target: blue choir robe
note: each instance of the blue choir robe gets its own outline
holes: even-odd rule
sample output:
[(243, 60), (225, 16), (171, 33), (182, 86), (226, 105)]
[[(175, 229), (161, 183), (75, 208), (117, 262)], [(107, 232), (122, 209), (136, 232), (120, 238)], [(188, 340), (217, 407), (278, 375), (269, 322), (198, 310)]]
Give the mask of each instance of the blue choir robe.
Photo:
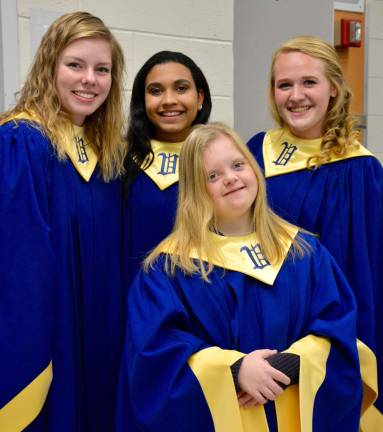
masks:
[[(281, 262), (271, 265), (263, 255), (255, 235), (227, 238), (211, 233), (211, 243), (220, 250), (224, 260), (213, 261), (214, 269), (209, 276), (210, 283), (205, 282), (199, 274), (187, 275), (178, 269), (173, 278), (165, 273), (165, 254), (161, 255), (147, 272), (140, 270), (128, 294), (128, 322), (125, 346), (119, 382), (116, 423), (118, 432), (152, 431), (215, 432), (315, 431), (319, 432), (337, 430), (358, 431), (362, 397), (362, 386), (356, 342), (356, 314), (354, 298), (345, 278), (326, 249), (310, 236), (303, 235), (314, 251), (310, 254), (294, 258), (288, 255)], [(239, 408), (230, 366), (247, 352), (266, 348), (300, 354), (300, 384), (291, 386), (276, 398), (277, 427), (272, 403), (248, 409)], [(373, 401), (376, 394), (376, 367), (374, 355), (366, 346), (363, 361), (369, 371), (363, 378), (365, 383), (363, 410)], [(161, 250), (171, 252), (171, 243)]]
[(257, 134), (249, 141), (248, 145), (264, 172), (266, 177), (269, 202), (275, 212), (289, 221), (319, 235), (321, 241), (331, 253), (348, 279), (356, 298), (358, 309), (357, 325), (358, 337), (375, 352), (378, 364), (378, 385), (381, 390), (375, 405), (364, 419), (369, 425), (364, 429), (373, 432), (383, 430), (383, 277), (383, 169), (379, 161), (363, 147), (353, 149), (343, 157), (332, 157), (330, 161), (317, 169), (307, 169), (307, 159), (320, 151), (321, 139), (311, 140), (298, 139), (286, 130), (280, 129)]
[(0, 126), (0, 339), (1, 343), (0, 368), (0, 431), (5, 432), (27, 431), (54, 432), (113, 431), (117, 376), (123, 338), (121, 264), (122, 212), (120, 182), (116, 180), (109, 183), (102, 182), (97, 164), (97, 157), (82, 135), (82, 128), (68, 125), (66, 140), (67, 160), (59, 161), (48, 138), (30, 120), (11, 121)]
[(154, 155), (154, 160), (150, 167), (145, 170), (141, 170), (131, 186), (124, 206), (124, 285), (129, 288), (147, 253), (152, 249), (170, 233), (174, 224), (178, 195), (178, 160), (182, 142), (176, 143), (169, 143), (152, 140), (151, 144)]

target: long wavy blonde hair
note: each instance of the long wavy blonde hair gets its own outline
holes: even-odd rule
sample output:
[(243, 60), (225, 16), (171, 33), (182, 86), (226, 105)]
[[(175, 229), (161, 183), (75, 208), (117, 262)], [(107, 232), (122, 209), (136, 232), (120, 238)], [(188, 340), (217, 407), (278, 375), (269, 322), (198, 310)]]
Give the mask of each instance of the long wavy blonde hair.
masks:
[(4, 123), (19, 113), (25, 112), (35, 117), (44, 133), (48, 136), (60, 159), (66, 159), (62, 137), (63, 131), (69, 121), (67, 115), (63, 110), (55, 85), (58, 59), (61, 53), (70, 43), (83, 38), (100, 38), (109, 42), (111, 48), (112, 66), (112, 82), (109, 94), (104, 103), (92, 114), (87, 117), (84, 124), (84, 131), (87, 139), (92, 145), (98, 156), (103, 179), (107, 181), (123, 173), (123, 162), (126, 151), (126, 145), (123, 138), (124, 115), (122, 97), (122, 86), (124, 70), (124, 56), (120, 45), (102, 20), (88, 13), (79, 11), (62, 16), (52, 23), (43, 37), (34, 59), (33, 65), (21, 90), (18, 101), (14, 108), (0, 115), (0, 123)]
[(329, 160), (332, 154), (342, 156), (346, 154), (348, 149), (360, 143), (360, 132), (355, 129), (355, 118), (350, 113), (350, 105), (352, 94), (347, 84), (335, 49), (325, 41), (319, 38), (310, 36), (299, 36), (289, 40), (280, 47), (273, 55), (270, 72), (269, 89), (269, 105), (272, 116), (279, 126), (284, 127), (285, 123), (279, 112), (275, 103), (274, 92), (275, 88), (274, 69), (275, 64), (281, 54), (292, 52), (300, 52), (322, 61), (324, 65), (325, 76), (336, 90), (337, 94), (330, 99), (324, 124), (321, 149), (320, 153), (309, 159), (308, 165), (318, 167)]
[[(205, 265), (202, 257), (206, 257), (208, 262), (219, 253), (209, 242), (209, 232), (217, 231), (213, 203), (209, 195), (207, 187), (207, 173), (203, 163), (203, 153), (210, 143), (223, 135), (229, 138), (244, 156), (255, 173), (258, 183), (258, 191), (252, 212), (252, 221), (253, 229), (257, 234), (263, 252), (270, 262), (274, 263), (284, 257), (285, 251), (284, 245), (289, 241), (293, 241), (292, 253), (302, 255), (309, 250), (307, 243), (299, 237), (294, 239), (291, 233), (292, 226), (274, 213), (267, 204), (265, 181), (258, 165), (251, 153), (237, 133), (232, 128), (222, 123), (214, 122), (208, 124), (195, 126), (182, 147), (179, 160), (179, 187), (178, 204), (175, 224), (171, 234), (152, 251), (144, 262), (144, 267), (147, 271), (160, 253), (164, 244), (171, 243), (173, 253), (167, 257), (167, 269), (169, 274), (174, 274), (176, 267), (180, 268), (188, 274), (199, 272), (206, 281), (213, 268), (211, 264)], [(194, 260), (189, 256), (192, 250), (197, 251), (199, 259)]]

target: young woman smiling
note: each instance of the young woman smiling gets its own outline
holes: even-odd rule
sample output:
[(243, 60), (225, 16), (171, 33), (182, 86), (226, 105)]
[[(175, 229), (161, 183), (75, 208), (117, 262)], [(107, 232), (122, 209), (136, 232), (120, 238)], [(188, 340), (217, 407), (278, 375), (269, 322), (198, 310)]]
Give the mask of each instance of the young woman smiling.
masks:
[(113, 430), (115, 391), (123, 325), (122, 318), (121, 253), (121, 204), (120, 181), (115, 178), (122, 173), (126, 146), (123, 137), (123, 114), (121, 86), (124, 66), (123, 53), (115, 38), (100, 19), (86, 12), (74, 12), (58, 18), (48, 29), (42, 40), (15, 107), (0, 116), (0, 195), (0, 337), (3, 347), (0, 362), (0, 430), (16, 430), (64, 432), (106, 431)]
[(125, 215), (125, 236), (124, 240), (125, 254), (124, 267), (126, 286), (129, 286), (146, 254), (169, 233), (173, 224), (176, 206), (178, 189), (178, 159), (180, 150), (193, 125), (207, 122), (211, 111), (211, 99), (209, 87), (205, 77), (199, 67), (187, 56), (179, 52), (161, 51), (149, 58), (137, 73), (133, 85), (130, 107), (129, 126), (127, 137), (129, 149), (126, 160), (125, 188), (126, 192)]
[[(342, 269), (350, 283), (358, 303), (358, 337), (373, 350), (377, 358), (379, 389), (383, 384), (383, 284), (383, 170), (379, 161), (359, 143), (359, 133), (355, 128), (355, 122), (349, 111), (351, 95), (346, 83), (335, 49), (325, 42), (315, 37), (297, 37), (287, 42), (278, 49), (272, 60), (270, 77), (269, 98), (272, 116), (281, 128), (258, 134), (247, 143), (265, 173), (270, 203), (276, 212), (293, 223), (319, 235), (320, 240), (330, 251)], [(369, 414), (383, 429), (383, 395), (382, 390)]]
[(328, 431), (337, 429), (358, 432), (361, 408), (362, 388), (356, 342), (356, 309), (351, 289), (331, 256), (317, 239), (278, 217), (268, 206), (264, 179), (258, 166), (245, 144), (231, 128), (219, 123), (195, 126), (184, 143), (180, 155), (178, 207), (173, 231), (149, 255), (130, 288), (128, 299), (128, 326), (118, 394), (117, 432), (126, 430), (204, 432)]

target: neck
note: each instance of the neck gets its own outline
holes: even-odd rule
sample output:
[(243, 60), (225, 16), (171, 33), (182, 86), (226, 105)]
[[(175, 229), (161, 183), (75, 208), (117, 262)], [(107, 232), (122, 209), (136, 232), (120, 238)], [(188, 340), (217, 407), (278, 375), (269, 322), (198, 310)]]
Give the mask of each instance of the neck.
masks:
[(255, 231), (249, 219), (243, 220), (239, 218), (235, 220), (229, 221), (225, 221), (221, 220), (217, 222), (217, 227), (219, 232), (226, 236), (245, 236)]

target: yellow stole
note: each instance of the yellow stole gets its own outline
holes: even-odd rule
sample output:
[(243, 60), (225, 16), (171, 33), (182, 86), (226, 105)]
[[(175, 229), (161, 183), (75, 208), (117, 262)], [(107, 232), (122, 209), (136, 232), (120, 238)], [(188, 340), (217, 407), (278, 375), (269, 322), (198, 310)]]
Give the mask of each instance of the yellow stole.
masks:
[[(307, 162), (310, 157), (314, 156), (320, 152), (321, 146), (322, 138), (314, 139), (301, 139), (294, 136), (287, 128), (267, 131), (264, 138), (262, 147), (266, 178), (289, 173), (301, 170), (307, 169)], [(350, 148), (344, 156), (337, 156), (332, 154), (330, 159), (326, 164), (355, 157), (368, 156), (374, 155), (361, 145), (357, 147)]]
[[(227, 237), (210, 232), (208, 240), (210, 245), (214, 245), (214, 249), (221, 252), (214, 257), (209, 262), (214, 265), (225, 269), (240, 272), (272, 286), (275, 280), (287, 254), (292, 242), (291, 240), (285, 243), (284, 248), (285, 253), (282, 259), (272, 265), (263, 254), (260, 244), (255, 233), (244, 236), (232, 237)], [(174, 249), (170, 238), (162, 244), (161, 252), (172, 254)], [(293, 239), (299, 230), (295, 227), (285, 226), (291, 233)], [(190, 254), (190, 258), (199, 258), (197, 251), (192, 250)], [(203, 261), (207, 261), (206, 257), (202, 257)]]
[[(154, 154), (154, 158), (152, 164), (144, 170), (145, 174), (149, 176), (158, 187), (160, 190), (164, 190), (179, 180), (178, 171), (178, 164), (179, 156), (182, 145), (183, 142), (174, 143), (162, 142), (155, 140), (151, 140), (151, 146)], [(147, 158), (143, 164), (144, 166), (147, 160)]]
[[(83, 127), (78, 126), (69, 122), (63, 132), (63, 145), (66, 153), (75, 168), (84, 180), (88, 182), (96, 167), (98, 161), (98, 157), (92, 147), (85, 138)], [(39, 119), (36, 116), (23, 112), (14, 116), (9, 120), (26, 120), (40, 123)]]
[[(234, 363), (246, 354), (235, 350), (225, 350), (218, 347), (209, 347), (193, 354), (187, 362), (200, 384), (210, 410), (216, 432), (268, 432), (269, 430), (263, 405), (245, 409), (239, 407), (230, 367)], [(275, 401), (279, 432), (311, 432), (315, 397), (326, 376), (326, 365), (332, 344), (327, 338), (309, 335), (293, 343), (285, 352), (294, 353), (300, 356), (300, 384), (288, 387)], [(285, 244), (285, 257), (278, 263), (271, 265), (262, 254), (256, 234), (238, 237), (225, 237), (209, 232), (209, 240), (222, 253), (210, 261), (214, 265), (230, 270), (238, 271), (270, 285), (274, 282), (291, 245), (291, 241)], [(362, 424), (369, 425), (376, 420), (376, 410), (369, 415), (374, 408), (373, 403), (377, 396), (376, 361), (374, 353), (365, 345), (358, 340), (358, 346), (363, 384)], [(161, 251), (170, 254), (175, 250), (170, 238), (162, 244)], [(298, 228), (287, 226), (293, 237), (297, 234)], [(363, 432), (376, 432), (380, 429), (363, 428)], [(198, 258), (196, 251), (192, 251), (189, 257)]]

